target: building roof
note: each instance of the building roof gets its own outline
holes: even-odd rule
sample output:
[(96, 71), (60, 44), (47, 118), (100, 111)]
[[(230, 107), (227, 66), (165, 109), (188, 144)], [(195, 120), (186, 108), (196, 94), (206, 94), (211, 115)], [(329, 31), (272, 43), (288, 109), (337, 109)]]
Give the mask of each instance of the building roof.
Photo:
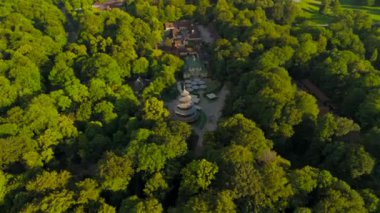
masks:
[(182, 96), (184, 97), (180, 97), (179, 100), (180, 103), (187, 103), (192, 101), (192, 97), (190, 96)]
[(191, 122), (195, 120), (198, 116), (197, 110), (194, 106), (193, 102), (192, 101), (192, 97), (188, 91), (184, 88), (181, 94), (178, 99), (178, 103), (174, 111), (177, 118), (183, 121), (187, 122)]
[(165, 29), (174, 29), (175, 27), (174, 23), (170, 22), (166, 22), (164, 25), (165, 27)]
[(209, 98), (211, 100), (217, 98), (217, 97), (214, 93), (210, 93), (206, 95), (208, 99)]
[(201, 34), (198, 28), (196, 27), (195, 27), (191, 29), (189, 34), (189, 38), (192, 39), (201, 39)]
[[(181, 97), (189, 96), (190, 94), (186, 89), (187, 88), (184, 88), (181, 94)], [(190, 96), (190, 97), (191, 97), (192, 96)]]
[(142, 79), (140, 78), (142, 77), (138, 77), (133, 84), (133, 89), (137, 91), (141, 91), (144, 87), (145, 85)]
[(189, 103), (182, 103), (177, 105), (176, 111), (179, 110), (183, 111), (187, 111), (191, 112), (194, 111), (194, 106), (193, 108), (194, 104), (191, 102)]
[(97, 8), (101, 10), (111, 9), (112, 8), (117, 7), (121, 7), (123, 5), (124, 1), (122, 0), (109, 0), (103, 3), (101, 3), (97, 2), (92, 5), (92, 7)]
[(182, 20), (175, 23), (176, 28), (190, 28), (192, 26), (191, 21), (187, 20)]

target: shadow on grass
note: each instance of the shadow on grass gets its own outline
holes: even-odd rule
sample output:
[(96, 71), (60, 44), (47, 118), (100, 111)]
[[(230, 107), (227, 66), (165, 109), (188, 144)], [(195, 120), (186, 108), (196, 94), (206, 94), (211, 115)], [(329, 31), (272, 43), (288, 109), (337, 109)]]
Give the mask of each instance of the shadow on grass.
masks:
[(380, 7), (372, 7), (366, 6), (350, 5), (345, 5), (343, 6), (345, 9), (360, 10), (366, 11), (373, 14), (380, 14)]
[(316, 7), (319, 9), (320, 8), (320, 4), (312, 2), (308, 2), (309, 5)]

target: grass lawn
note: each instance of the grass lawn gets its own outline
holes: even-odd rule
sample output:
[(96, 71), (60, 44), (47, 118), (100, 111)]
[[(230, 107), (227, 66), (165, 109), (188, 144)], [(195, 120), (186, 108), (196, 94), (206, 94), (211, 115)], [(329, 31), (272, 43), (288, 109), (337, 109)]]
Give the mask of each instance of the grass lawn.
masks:
[(340, 0), (341, 4), (344, 7), (342, 8), (356, 10), (367, 11), (367, 13), (371, 16), (374, 21), (379, 22), (380, 22), (380, 7), (378, 6), (365, 6), (355, 5), (353, 0)]
[(313, 21), (319, 24), (325, 24), (331, 22), (333, 18), (331, 16), (320, 14), (319, 11), (320, 1), (318, 0), (300, 0), (300, 2), (298, 3), (303, 11), (303, 14), (301, 14), (301, 17), (312, 20)]
[[(331, 16), (325, 15), (319, 13), (319, 9), (320, 1), (318, 0), (300, 0), (299, 4), (302, 9), (304, 13), (300, 16), (302, 17), (313, 21), (319, 24), (326, 24), (332, 21), (333, 19)], [(380, 22), (380, 7), (378, 6), (364, 6), (356, 5), (354, 4), (354, 0), (340, 0), (341, 5), (345, 9), (358, 10), (365, 11), (371, 16), (374, 21), (379, 22)]]

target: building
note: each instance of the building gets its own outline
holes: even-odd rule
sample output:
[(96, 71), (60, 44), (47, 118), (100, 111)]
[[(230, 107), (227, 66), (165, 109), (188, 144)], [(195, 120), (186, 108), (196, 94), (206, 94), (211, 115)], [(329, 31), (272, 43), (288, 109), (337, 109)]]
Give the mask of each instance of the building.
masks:
[(168, 22), (164, 24), (165, 28), (165, 32), (166, 31), (174, 30), (175, 28), (175, 27), (174, 23)]
[(175, 118), (181, 121), (189, 123), (194, 122), (198, 119), (199, 115), (199, 113), (197, 109), (192, 101), (192, 98), (189, 92), (185, 89), (184, 89), (178, 99), (178, 103), (174, 111), (175, 115)]
[(132, 86), (133, 90), (137, 92), (141, 92), (145, 86), (145, 84), (142, 79), (141, 77), (138, 77), (134, 82)]
[(172, 48), (174, 52), (178, 52), (178, 50), (184, 50), (189, 47), (193, 47), (198, 45), (202, 39), (201, 34), (198, 28), (188, 20), (182, 20), (177, 22), (171, 23), (173, 22), (168, 22), (164, 24), (165, 34), (171, 41), (172, 45)]
[(208, 73), (204, 65), (200, 60), (199, 58), (194, 55), (190, 56), (186, 56), (185, 59), (185, 64), (183, 70), (183, 75), (184, 79), (195, 78), (199, 77), (202, 78), (206, 78), (208, 75)]
[(119, 8), (123, 6), (124, 2), (123, 0), (109, 0), (103, 3), (99, 3), (99, 2), (93, 4), (92, 7), (100, 10), (111, 10), (113, 8)]

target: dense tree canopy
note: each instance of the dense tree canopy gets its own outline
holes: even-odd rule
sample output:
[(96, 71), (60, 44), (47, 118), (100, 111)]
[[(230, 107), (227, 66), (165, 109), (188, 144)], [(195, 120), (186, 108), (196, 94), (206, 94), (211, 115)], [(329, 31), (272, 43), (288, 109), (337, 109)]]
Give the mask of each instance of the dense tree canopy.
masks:
[[(3, 0), (0, 5), (0, 212), (277, 212), (380, 212), (379, 155), (380, 131), (380, 26), (366, 12), (342, 9), (338, 0), (320, 0), (319, 12), (327, 21), (319, 25), (303, 15), (302, 2), (287, 0), (125, 0), (120, 7), (99, 9), (95, 6), (108, 0)], [(194, 48), (205, 61), (211, 78), (219, 81), (229, 92), (221, 118), (213, 128), (200, 129), (199, 123), (191, 124), (173, 120), (165, 94), (175, 87), (185, 63), (182, 57), (171, 50), (172, 42), (165, 31), (164, 23), (189, 19), (195, 26), (202, 25), (209, 30), (214, 42), (200, 42)], [(371, 6), (379, 2), (358, 0), (354, 4)], [(138, 81), (143, 85), (139, 90), (135, 88)], [(206, 121), (213, 116), (201, 115)], [(191, 149), (197, 143), (197, 149)]]

